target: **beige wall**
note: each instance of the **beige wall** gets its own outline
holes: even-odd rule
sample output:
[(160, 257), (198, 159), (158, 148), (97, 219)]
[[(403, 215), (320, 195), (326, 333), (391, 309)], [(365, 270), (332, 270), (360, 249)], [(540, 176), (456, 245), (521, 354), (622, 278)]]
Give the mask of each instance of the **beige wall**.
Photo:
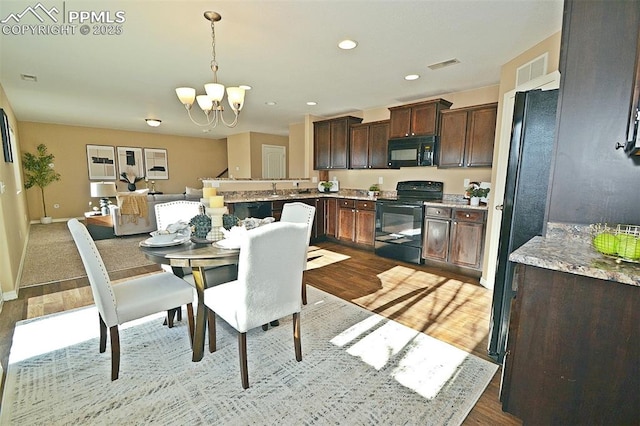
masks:
[(13, 131), (16, 139), (13, 153), (14, 163), (5, 162), (3, 154), (0, 154), (0, 180), (4, 185), (4, 192), (0, 193), (0, 249), (0, 303), (9, 296), (9, 298), (15, 298), (15, 290), (19, 284), (18, 280), (21, 270), (23, 257), (26, 247), (27, 237), (29, 229), (29, 223), (27, 211), (27, 202), (25, 192), (20, 183), (21, 177), (21, 163), (20, 134), (15, 115), (0, 83), (0, 106), (8, 116), (9, 124)]
[(289, 176), (294, 177), (309, 177), (309, 171), (306, 166), (307, 150), (305, 142), (305, 132), (304, 123), (298, 123), (289, 125), (288, 158), (288, 164)]
[(231, 178), (251, 178), (251, 156), (246, 154), (249, 153), (251, 148), (250, 141), (250, 135), (248, 132), (229, 136), (227, 140), (228, 168), (228, 176)]
[[(61, 180), (53, 183), (45, 189), (48, 214), (56, 219), (82, 216), (84, 212), (89, 210), (89, 200), (95, 204), (99, 201), (90, 197), (88, 170), (86, 152), (86, 144), (148, 148), (162, 148), (167, 149), (169, 180), (156, 180), (155, 189), (165, 193), (183, 193), (186, 186), (201, 188), (202, 185), (198, 178), (215, 176), (226, 168), (227, 160), (226, 146), (224, 141), (211, 139), (182, 137), (116, 130), (27, 122), (20, 122), (18, 126), (21, 136), (20, 142), (23, 151), (35, 152), (35, 147), (41, 143), (46, 144), (50, 153), (55, 155), (55, 169), (61, 176)], [(37, 221), (43, 214), (38, 188), (32, 188), (27, 191), (30, 218)], [(126, 191), (126, 183), (115, 181), (119, 191)], [(145, 181), (137, 183), (138, 188), (146, 188)], [(54, 204), (59, 204), (59, 208), (54, 208)]]

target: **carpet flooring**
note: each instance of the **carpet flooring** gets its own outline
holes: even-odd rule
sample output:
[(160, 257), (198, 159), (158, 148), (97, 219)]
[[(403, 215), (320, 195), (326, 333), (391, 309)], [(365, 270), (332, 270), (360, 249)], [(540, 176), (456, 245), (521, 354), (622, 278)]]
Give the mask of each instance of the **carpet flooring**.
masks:
[[(85, 270), (70, 233), (65, 222), (56, 222), (48, 225), (34, 224), (30, 225), (30, 232), (20, 284), (21, 287), (46, 284), (52, 282), (62, 281), (86, 276)], [(138, 247), (139, 242), (149, 238), (147, 234), (128, 236), (96, 241), (96, 245), (102, 257), (108, 272), (111, 272), (154, 264), (146, 259)]]
[(114, 382), (109, 381), (110, 354), (98, 354), (97, 322), (95, 306), (17, 323), (14, 335), (0, 415), (0, 424), (24, 425), (127, 424), (213, 424), (236, 425), (262, 424), (353, 425), (389, 424), (460, 425), (497, 370), (496, 365), (309, 286), (309, 302), (302, 310), (302, 362), (295, 362), (291, 318), (281, 319), (281, 325), (264, 332), (259, 328), (248, 332), (249, 389), (242, 390), (239, 374), (236, 333), (223, 320), (217, 321), (218, 352), (206, 354), (201, 362), (192, 364), (186, 325), (182, 323), (172, 329), (163, 328), (161, 317), (151, 317), (121, 329), (121, 361), (120, 378)]

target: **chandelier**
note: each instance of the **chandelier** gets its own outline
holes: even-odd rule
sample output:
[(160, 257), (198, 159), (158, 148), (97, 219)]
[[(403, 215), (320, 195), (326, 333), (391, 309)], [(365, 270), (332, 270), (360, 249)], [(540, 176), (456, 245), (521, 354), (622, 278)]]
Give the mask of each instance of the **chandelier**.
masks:
[[(221, 15), (212, 11), (206, 11), (203, 16), (211, 22), (212, 48), (212, 58), (210, 66), (213, 73), (213, 83), (204, 84), (206, 95), (200, 95), (196, 96), (196, 89), (188, 87), (182, 87), (176, 88), (176, 93), (180, 101), (185, 107), (192, 122), (197, 125), (202, 127), (207, 126), (216, 127), (221, 120), (226, 127), (235, 127), (238, 121), (239, 114), (244, 104), (245, 89), (241, 87), (227, 87), (226, 90), (228, 102), (234, 114), (233, 121), (229, 123), (224, 119), (222, 102), (225, 91), (225, 86), (219, 83), (217, 78), (218, 64), (216, 60), (215, 39), (215, 32), (214, 23), (221, 20)], [(192, 117), (191, 110), (195, 99), (206, 117), (206, 123), (200, 123)]]

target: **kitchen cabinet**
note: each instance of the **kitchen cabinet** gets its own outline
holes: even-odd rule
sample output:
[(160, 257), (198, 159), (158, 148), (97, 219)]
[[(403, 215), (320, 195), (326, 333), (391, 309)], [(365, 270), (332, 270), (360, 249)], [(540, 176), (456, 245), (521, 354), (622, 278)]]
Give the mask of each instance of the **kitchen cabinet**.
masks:
[(337, 227), (338, 217), (338, 200), (334, 198), (325, 198), (325, 236), (333, 238), (337, 238), (337, 233), (338, 225)]
[(477, 210), (466, 210), (454, 209), (453, 219), (451, 227), (451, 243), (449, 255), (449, 262), (453, 264), (469, 268), (480, 269), (482, 260), (485, 220), (485, 212)]
[(333, 169), (346, 169), (349, 167), (350, 125), (360, 123), (363, 119), (349, 116), (339, 118), (314, 122), (314, 170)]
[(440, 147), (438, 167), (491, 167), (492, 163), (497, 113), (497, 103), (478, 105), (478, 106), (443, 111), (441, 115), (440, 136)]
[(471, 269), (480, 270), (482, 262), (486, 216), (485, 211), (474, 209), (464, 209), (426, 206), (425, 211), (422, 257), (426, 260), (433, 260)]
[(448, 258), (449, 248), (451, 215), (452, 209), (448, 208), (427, 207), (425, 210), (423, 248), (423, 258), (433, 259), (446, 262)]
[(350, 169), (373, 169), (388, 168), (387, 163), (387, 148), (389, 136), (389, 119), (381, 121), (357, 124), (351, 126), (350, 147)]
[(637, 363), (640, 358), (640, 335), (638, 327), (640, 323), (640, 293), (637, 286), (521, 264), (517, 264), (514, 283), (517, 287), (510, 320), (500, 397), (504, 410), (517, 416), (526, 424), (555, 424), (559, 425), (600, 424), (622, 425), (639, 423), (638, 392), (640, 386)]
[(429, 135), (434, 135), (438, 134), (439, 120), (441, 111), (449, 108), (452, 104), (446, 100), (440, 99), (436, 99), (428, 101), (389, 108), (390, 112), (389, 137), (391, 139), (414, 136)]
[(339, 204), (338, 213), (338, 239), (352, 243), (373, 248), (374, 242), (375, 210), (375, 202), (350, 199), (342, 199), (337, 203)]

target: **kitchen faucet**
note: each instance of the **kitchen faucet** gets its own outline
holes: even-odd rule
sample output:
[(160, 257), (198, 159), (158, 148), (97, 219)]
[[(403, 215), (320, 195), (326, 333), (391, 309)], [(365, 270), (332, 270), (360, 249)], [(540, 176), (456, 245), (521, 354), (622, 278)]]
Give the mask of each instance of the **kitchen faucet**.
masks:
[(273, 193), (271, 194), (276, 195), (277, 195), (277, 192), (276, 187), (277, 183), (275, 182), (272, 183)]

